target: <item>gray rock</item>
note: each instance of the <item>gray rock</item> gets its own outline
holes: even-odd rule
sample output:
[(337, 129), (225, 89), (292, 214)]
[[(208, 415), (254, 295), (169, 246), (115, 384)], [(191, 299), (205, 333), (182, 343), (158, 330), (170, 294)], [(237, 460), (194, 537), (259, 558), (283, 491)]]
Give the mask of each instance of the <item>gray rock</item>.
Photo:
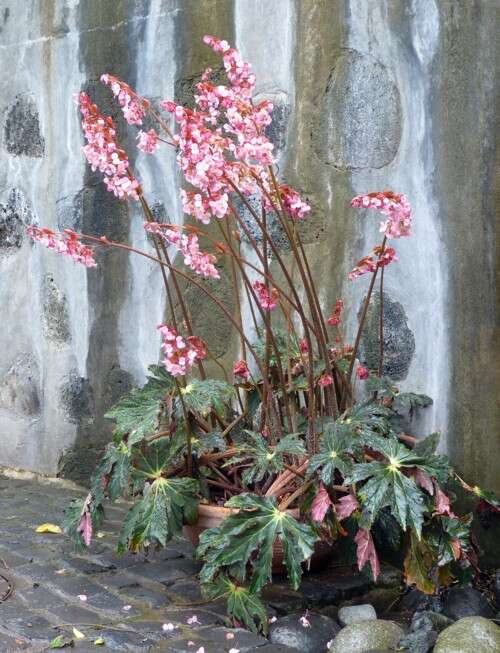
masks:
[(278, 619), (270, 628), (269, 637), (271, 643), (284, 645), (304, 653), (317, 653), (326, 649), (328, 642), (333, 639), (340, 629), (337, 623), (332, 619), (323, 615), (310, 613), (306, 616), (311, 626), (305, 628), (300, 620), (304, 613), (295, 613)]
[(477, 590), (471, 587), (461, 588), (457, 587), (450, 590), (444, 600), (443, 611), (445, 615), (455, 620), (471, 616), (479, 616), (487, 618), (493, 618), (494, 612), (485, 596)]
[(369, 604), (363, 604), (361, 605), (345, 606), (341, 608), (338, 613), (338, 621), (343, 626), (363, 621), (376, 620), (377, 616), (376, 612), (373, 606)]
[(428, 653), (432, 648), (437, 640), (438, 634), (435, 630), (418, 630), (417, 631), (409, 633), (399, 641), (398, 650), (401, 649), (410, 653)]
[(391, 588), (400, 587), (402, 583), (403, 579), (403, 574), (401, 570), (394, 567), (390, 565), (383, 565), (381, 569), (380, 573), (377, 579), (377, 587), (382, 588)]
[(433, 630), (440, 632), (453, 623), (453, 621), (444, 615), (436, 612), (430, 611), (417, 611), (412, 618), (411, 627), (411, 631), (415, 632), (421, 630), (429, 631)]
[(498, 653), (500, 650), (500, 628), (490, 620), (482, 617), (475, 616), (461, 619), (441, 632), (439, 636), (434, 649), (434, 653)]
[(404, 634), (402, 628), (393, 622), (382, 620), (372, 620), (349, 625), (343, 628), (335, 638), (329, 649), (330, 653), (365, 653), (371, 650), (393, 648), (396, 646)]
[(348, 51), (337, 59), (325, 92), (324, 109), (321, 113), (322, 124), (318, 126), (318, 138), (317, 143), (318, 153), (325, 162), (341, 169), (380, 168), (391, 162), (398, 150), (401, 134), (401, 112), (399, 92), (385, 66), (371, 57), (355, 51)]
[(496, 607), (500, 609), (500, 569), (498, 569), (495, 573), (493, 587), (493, 592), (495, 597)]

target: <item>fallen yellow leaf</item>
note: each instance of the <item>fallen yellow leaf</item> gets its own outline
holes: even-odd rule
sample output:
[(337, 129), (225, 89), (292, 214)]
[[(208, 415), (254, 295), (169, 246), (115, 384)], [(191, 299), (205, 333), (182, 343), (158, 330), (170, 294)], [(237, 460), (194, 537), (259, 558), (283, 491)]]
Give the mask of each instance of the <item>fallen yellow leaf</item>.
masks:
[(80, 631), (74, 627), (73, 627), (72, 631), (75, 638), (78, 639), (84, 639), (85, 637), (85, 635)]
[(98, 646), (103, 645), (105, 644), (105, 640), (101, 637), (100, 637), (95, 640), (94, 641), (94, 645)]
[(60, 534), (62, 531), (60, 527), (58, 525), (50, 523), (44, 523), (40, 525), (35, 529), (35, 532), (40, 533), (45, 533)]

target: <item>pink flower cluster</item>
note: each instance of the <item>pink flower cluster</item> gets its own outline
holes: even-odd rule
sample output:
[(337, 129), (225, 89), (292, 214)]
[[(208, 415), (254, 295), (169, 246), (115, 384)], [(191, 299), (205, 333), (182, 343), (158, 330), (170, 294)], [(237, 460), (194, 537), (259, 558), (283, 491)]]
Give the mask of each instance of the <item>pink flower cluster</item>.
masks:
[(202, 276), (216, 279), (220, 278), (219, 272), (215, 266), (216, 258), (213, 254), (202, 253), (199, 248), (198, 237), (193, 234), (188, 235), (181, 233), (180, 228), (174, 225), (166, 225), (152, 222), (143, 224), (145, 230), (161, 237), (181, 252), (184, 257), (184, 263), (195, 272)]
[(329, 386), (333, 384), (333, 378), (330, 374), (324, 373), (319, 378), (317, 382), (319, 386), (324, 387), (325, 387)]
[(391, 247), (386, 247), (382, 250), (381, 246), (376, 246), (372, 250), (376, 258), (370, 255), (363, 257), (350, 272), (348, 276), (351, 281), (361, 276), (366, 273), (373, 273), (380, 267), (386, 266), (393, 261), (397, 261), (398, 260), (395, 249)]
[(80, 263), (88, 267), (95, 267), (97, 264), (93, 257), (94, 251), (92, 247), (84, 245), (78, 240), (78, 235), (68, 229), (62, 233), (53, 231), (46, 228), (41, 228), (31, 225), (27, 227), (27, 234), (34, 240), (39, 242), (46, 247), (71, 258), (76, 262)]
[(370, 377), (370, 373), (369, 369), (360, 364), (359, 364), (356, 370), (356, 377), (360, 380), (366, 380)]
[(252, 285), (258, 296), (259, 303), (263, 309), (271, 311), (275, 309), (277, 305), (279, 297), (279, 291), (275, 288), (269, 288), (263, 283), (259, 281), (255, 281)]
[(177, 331), (165, 324), (157, 326), (163, 338), (162, 346), (165, 356), (163, 362), (168, 372), (174, 377), (186, 375), (190, 368), (198, 362), (206, 358), (207, 350), (205, 343), (198, 337), (192, 336), (185, 339), (177, 334)]
[(149, 102), (144, 98), (140, 97), (125, 83), (115, 77), (108, 74), (103, 74), (100, 78), (102, 82), (110, 87), (114, 95), (117, 99), (126, 120), (130, 125), (141, 125), (145, 114), (145, 109), (149, 106)]
[(140, 130), (137, 137), (138, 141), (139, 141), (137, 145), (138, 149), (146, 153), (153, 154), (156, 150), (158, 146), (159, 142), (159, 137), (154, 129), (151, 129), (147, 132)]
[(83, 116), (82, 125), (87, 144), (83, 149), (86, 157), (93, 170), (99, 169), (104, 175), (104, 181), (108, 191), (112, 192), (119, 198), (127, 198), (138, 199), (139, 182), (129, 173), (129, 162), (125, 151), (119, 147), (116, 136), (116, 129), (112, 118), (102, 115), (95, 104), (92, 104), (87, 94), (82, 92), (79, 97), (80, 110)]
[(286, 184), (279, 185), (281, 200), (285, 209), (294, 220), (299, 221), (305, 219), (312, 208), (300, 198), (299, 193)]
[(334, 310), (331, 316), (327, 320), (327, 324), (331, 326), (338, 326), (341, 321), (341, 315), (344, 305), (343, 299), (337, 299), (336, 301)]
[(381, 192), (373, 192), (355, 197), (351, 202), (351, 206), (362, 208), (369, 208), (377, 210), (386, 216), (387, 220), (380, 222), (380, 231), (385, 234), (388, 238), (396, 238), (410, 236), (411, 234), (412, 217), (410, 204), (404, 194), (398, 194), (391, 191), (385, 191)]
[(247, 362), (244, 360), (238, 360), (233, 365), (233, 374), (244, 379), (245, 381), (249, 379), (250, 373)]
[[(207, 69), (197, 87), (195, 98), (198, 110), (192, 110), (168, 101), (162, 102), (162, 107), (172, 114), (179, 127), (179, 132), (174, 137), (178, 150), (178, 161), (187, 181), (195, 187), (196, 191), (182, 191), (183, 210), (205, 224), (209, 223), (212, 217), (223, 218), (229, 213), (229, 193), (234, 191), (235, 185), (242, 194), (250, 195), (260, 192), (267, 209), (271, 210), (273, 206), (266, 194), (272, 197), (271, 185), (266, 166), (274, 164), (273, 145), (263, 132), (271, 121), (272, 103), (266, 100), (254, 105), (252, 95), (255, 85), (255, 75), (250, 72), (250, 65), (242, 60), (238, 52), (230, 47), (228, 43), (207, 35), (203, 40), (222, 56), (230, 85), (214, 85), (210, 80), (211, 69)], [(281, 200), (286, 211), (295, 219), (303, 219), (311, 209), (290, 186), (282, 185), (280, 189)], [(278, 198), (274, 198), (275, 207), (278, 207)]]

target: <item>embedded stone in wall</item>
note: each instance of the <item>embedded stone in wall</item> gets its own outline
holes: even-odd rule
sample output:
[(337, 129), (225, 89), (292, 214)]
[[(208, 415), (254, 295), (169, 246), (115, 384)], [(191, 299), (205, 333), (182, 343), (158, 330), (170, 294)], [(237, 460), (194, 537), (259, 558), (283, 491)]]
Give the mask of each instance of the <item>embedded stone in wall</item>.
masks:
[(81, 231), (83, 226), (83, 213), (84, 189), (82, 189), (73, 196), (66, 196), (57, 200), (56, 205), (56, 211), (57, 227), (59, 231), (63, 231), (65, 229), (72, 229), (76, 231)]
[(401, 105), (399, 91), (388, 70), (382, 63), (367, 55), (354, 51), (348, 51), (339, 56), (331, 73), (325, 92), (324, 105), (319, 117), (320, 124), (313, 130), (316, 148), (320, 157), (327, 163), (341, 169), (380, 168), (390, 163), (397, 153), (401, 136)]
[[(201, 80), (202, 75), (204, 71), (201, 71), (195, 74), (175, 80), (174, 89), (174, 94), (175, 102), (191, 109), (198, 108), (193, 97), (198, 94), (196, 86)], [(214, 85), (228, 85), (227, 75), (223, 66), (218, 67), (213, 67), (209, 80)]]
[(64, 294), (58, 287), (51, 275), (45, 275), (42, 288), (42, 296), (43, 318), (42, 323), (45, 336), (52, 341), (63, 344), (69, 342), (70, 338), (69, 318), (66, 298)]
[(265, 134), (269, 140), (273, 143), (275, 156), (279, 156), (283, 150), (286, 144), (286, 136), (288, 120), (290, 113), (290, 109), (289, 105), (281, 101), (269, 97), (274, 106), (271, 114), (272, 122), (265, 128)]
[[(320, 240), (325, 231), (325, 216), (323, 210), (305, 193), (298, 189), (303, 199), (311, 205), (311, 211), (306, 219), (295, 224), (303, 244), (310, 244)], [(285, 251), (291, 248), (279, 218), (274, 212), (268, 212), (266, 216), (266, 227), (277, 249)], [(262, 231), (251, 210), (238, 197), (234, 197), (233, 202), (235, 207), (252, 237), (260, 245), (262, 241)], [(254, 195), (246, 199), (251, 208), (259, 217), (259, 222), (262, 218), (262, 210), (260, 196)], [(250, 242), (242, 227), (238, 227), (242, 241)], [(272, 251), (268, 247), (270, 260), (274, 257)]]
[[(184, 293), (185, 304), (191, 309), (191, 317), (193, 333), (206, 341), (212, 354), (217, 358), (223, 356), (235, 342), (232, 340), (234, 328), (228, 318), (203, 291), (193, 285), (188, 285)], [(217, 280), (207, 279), (202, 285), (225, 305), (232, 315), (234, 315), (235, 305), (231, 281), (231, 275), (228, 270), (221, 270), (221, 278)], [(179, 308), (176, 312), (178, 321), (182, 324), (182, 314)]]
[(7, 114), (4, 131), (4, 140), (7, 151), (16, 156), (24, 155), (30, 157), (39, 158), (44, 155), (45, 147), (45, 142), (40, 130), (40, 123), (38, 111), (34, 100), (29, 96), (18, 96), (7, 110)]
[(60, 398), (61, 404), (70, 422), (78, 424), (93, 417), (94, 411), (94, 401), (92, 388), (88, 379), (79, 376), (76, 372), (72, 372), (63, 385), (60, 390)]
[(0, 250), (4, 252), (12, 252), (21, 247), (25, 236), (25, 226), (36, 222), (35, 216), (24, 195), (19, 189), (13, 188), (10, 192), (6, 203), (0, 203)]
[[(383, 374), (396, 381), (405, 379), (407, 375), (415, 350), (415, 341), (414, 336), (407, 323), (407, 318), (402, 304), (391, 299), (387, 294), (383, 292), (384, 342), (384, 355)], [(375, 292), (368, 311), (360, 349), (360, 360), (366, 364), (370, 369), (378, 370), (380, 353), (379, 317), (380, 313), (380, 294)]]
[(117, 366), (113, 366), (108, 372), (105, 378), (105, 395), (103, 399), (103, 403), (106, 408), (110, 408), (112, 406), (125, 394), (131, 390), (134, 385), (135, 385), (131, 374)]
[(40, 411), (40, 375), (38, 365), (35, 359), (31, 354), (24, 353), (17, 356), (4, 377), (0, 383), (0, 407), (8, 410), (21, 416), (30, 416), (37, 415)]

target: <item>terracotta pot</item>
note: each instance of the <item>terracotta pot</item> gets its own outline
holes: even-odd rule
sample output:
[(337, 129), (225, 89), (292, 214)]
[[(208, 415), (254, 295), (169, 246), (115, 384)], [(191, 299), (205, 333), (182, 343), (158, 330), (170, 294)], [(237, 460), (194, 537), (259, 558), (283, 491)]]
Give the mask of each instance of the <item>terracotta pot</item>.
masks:
[[(200, 534), (206, 529), (219, 526), (222, 521), (228, 516), (233, 513), (237, 513), (239, 509), (232, 509), (214, 505), (204, 504), (200, 504), (198, 511), (198, 521), (191, 525), (184, 525), (184, 533), (194, 546), (198, 546)], [(324, 542), (318, 542), (315, 547), (315, 551), (312, 556), (309, 565), (312, 570), (320, 569), (332, 556), (334, 551), (334, 546)], [(280, 540), (276, 540), (273, 546), (273, 552), (272, 571), (276, 574), (286, 574), (287, 572), (284, 562), (284, 551)], [(286, 512), (297, 519), (299, 516), (299, 509), (290, 509)]]

